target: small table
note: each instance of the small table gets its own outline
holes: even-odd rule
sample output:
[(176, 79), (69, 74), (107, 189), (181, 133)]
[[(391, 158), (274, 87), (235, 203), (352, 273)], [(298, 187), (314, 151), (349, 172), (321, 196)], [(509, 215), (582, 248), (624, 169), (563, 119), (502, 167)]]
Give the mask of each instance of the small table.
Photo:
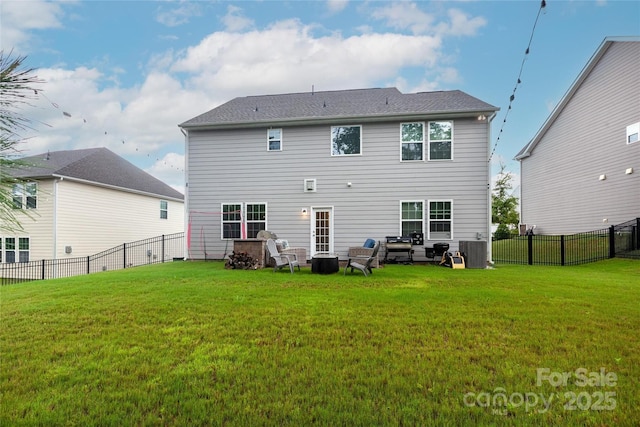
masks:
[(329, 253), (318, 253), (312, 257), (311, 268), (312, 273), (325, 274), (331, 274), (335, 273), (339, 271), (339, 260), (337, 254)]

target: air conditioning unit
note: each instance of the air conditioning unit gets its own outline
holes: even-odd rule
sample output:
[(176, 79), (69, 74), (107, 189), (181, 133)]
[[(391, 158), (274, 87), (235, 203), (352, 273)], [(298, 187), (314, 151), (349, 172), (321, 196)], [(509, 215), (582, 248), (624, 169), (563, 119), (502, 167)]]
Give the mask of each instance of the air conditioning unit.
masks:
[(316, 179), (304, 179), (304, 192), (316, 192)]

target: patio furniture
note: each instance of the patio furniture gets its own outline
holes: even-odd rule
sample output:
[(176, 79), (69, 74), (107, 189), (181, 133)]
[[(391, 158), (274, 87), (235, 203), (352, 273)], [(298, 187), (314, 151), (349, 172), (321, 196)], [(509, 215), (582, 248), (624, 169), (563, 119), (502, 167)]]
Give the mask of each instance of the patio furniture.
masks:
[(275, 241), (272, 239), (267, 239), (267, 248), (271, 258), (275, 260), (274, 272), (286, 266), (289, 266), (291, 273), (294, 273), (294, 267), (298, 267), (298, 270), (300, 270), (300, 266), (295, 253), (289, 254), (279, 254)]
[(335, 273), (339, 271), (339, 262), (338, 255), (333, 253), (318, 253), (312, 257), (311, 263), (311, 267), (312, 273), (325, 274), (331, 274)]
[[(371, 256), (376, 242), (374, 239), (367, 239), (363, 245), (358, 247), (348, 247), (348, 258), (365, 258)], [(372, 264), (372, 268), (379, 268), (379, 258), (380, 257), (376, 256)]]
[(350, 267), (352, 274), (355, 268), (356, 269), (362, 272), (366, 276), (373, 273), (372, 268), (372, 264), (375, 258), (377, 260), (377, 256), (381, 242), (377, 241), (370, 256), (366, 257), (361, 257), (349, 258), (346, 266), (344, 272), (345, 276), (347, 271)]

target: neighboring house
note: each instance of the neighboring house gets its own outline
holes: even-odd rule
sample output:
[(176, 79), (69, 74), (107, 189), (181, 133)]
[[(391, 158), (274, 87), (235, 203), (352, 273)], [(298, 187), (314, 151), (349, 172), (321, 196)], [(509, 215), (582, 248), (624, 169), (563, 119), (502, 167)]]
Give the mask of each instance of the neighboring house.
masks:
[(426, 255), (423, 247), (438, 242), (448, 242), (454, 251), (460, 241), (486, 239), (490, 236), (490, 167), (488, 160), (490, 145), (490, 122), (497, 108), (460, 91), (449, 91), (403, 94), (395, 88), (367, 89), (240, 97), (181, 124), (186, 136), (188, 242), (191, 259), (219, 258), (231, 252), (234, 239), (255, 237), (260, 230), (267, 230), (288, 241), (290, 246), (306, 248), (308, 258), (319, 252), (334, 252), (345, 260), (349, 247), (361, 246), (368, 237), (385, 242), (385, 237), (424, 233), (424, 245), (415, 246), (416, 257)]
[(44, 259), (59, 259), (92, 255), (115, 246), (141, 239), (184, 231), (184, 195), (105, 148), (86, 149), (50, 152), (21, 159), (26, 165), (12, 175), (28, 180), (23, 184), (13, 186), (13, 197), (16, 213), (24, 230), (12, 233), (0, 230), (0, 262), (8, 263)]
[(534, 137), (516, 156), (521, 165), (521, 222), (529, 227), (536, 225), (535, 232), (543, 234), (561, 234), (581, 232), (599, 229), (640, 217), (640, 37), (613, 37), (606, 38), (576, 80)]

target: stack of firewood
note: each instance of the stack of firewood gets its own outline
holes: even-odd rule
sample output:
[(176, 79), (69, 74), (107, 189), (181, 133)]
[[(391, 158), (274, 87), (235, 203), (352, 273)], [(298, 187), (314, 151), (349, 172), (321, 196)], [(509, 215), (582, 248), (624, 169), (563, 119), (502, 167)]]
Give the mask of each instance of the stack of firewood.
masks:
[(246, 252), (241, 252), (237, 253), (233, 251), (225, 263), (225, 268), (230, 269), (236, 269), (253, 270), (257, 269), (259, 265), (259, 261), (255, 259)]

